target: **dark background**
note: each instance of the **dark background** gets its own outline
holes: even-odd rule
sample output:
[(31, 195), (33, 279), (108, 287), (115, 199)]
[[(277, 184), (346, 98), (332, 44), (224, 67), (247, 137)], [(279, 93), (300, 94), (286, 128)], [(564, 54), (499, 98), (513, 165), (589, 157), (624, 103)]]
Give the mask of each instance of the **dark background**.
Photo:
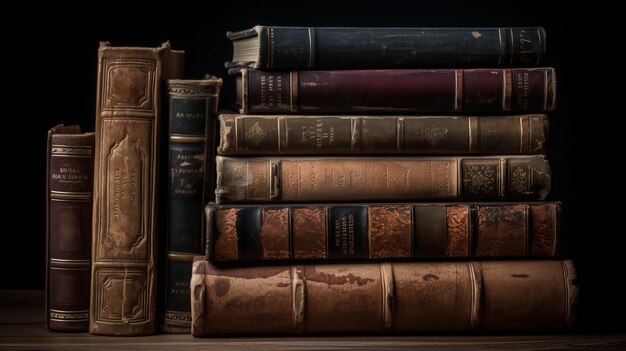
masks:
[(271, 1), (244, 3), (167, 1), (166, 7), (115, 2), (100, 3), (100, 8), (61, 5), (55, 2), (18, 13), (5, 12), (3, 17), (12, 17), (19, 25), (3, 28), (4, 89), (11, 91), (3, 100), (4, 147), (3, 178), (5, 202), (0, 289), (42, 289), (44, 285), (45, 225), (45, 143), (47, 130), (57, 124), (80, 124), (86, 132), (94, 129), (98, 41), (105, 40), (116, 46), (156, 46), (169, 39), (173, 48), (185, 50), (187, 78), (201, 78), (205, 72), (225, 78), (221, 107), (234, 100), (234, 81), (226, 76), (223, 63), (232, 57), (232, 44), (224, 37), (227, 30), (247, 29), (257, 24), (307, 26), (404, 26), (408, 27), (469, 26), (480, 27), (542, 26), (546, 29), (548, 54), (543, 64), (556, 67), (558, 80), (557, 112), (551, 113), (551, 141), (549, 155), (553, 176), (552, 190), (549, 199), (563, 201), (564, 212), (562, 217), (565, 256), (574, 259), (581, 288), (580, 325), (584, 330), (607, 331), (625, 328), (626, 295), (620, 287), (624, 272), (621, 218), (618, 208), (601, 199), (619, 199), (622, 185), (615, 169), (621, 158), (611, 158), (610, 153), (622, 150), (617, 122), (620, 116), (618, 91), (600, 79), (620, 83), (621, 58), (614, 50), (622, 45), (615, 34), (620, 21), (609, 20), (613, 12), (599, 3), (588, 4), (584, 7), (558, 7), (532, 1), (507, 2), (445, 1), (407, 3), (390, 1), (347, 3), (340, 1), (295, 1), (277, 5)]

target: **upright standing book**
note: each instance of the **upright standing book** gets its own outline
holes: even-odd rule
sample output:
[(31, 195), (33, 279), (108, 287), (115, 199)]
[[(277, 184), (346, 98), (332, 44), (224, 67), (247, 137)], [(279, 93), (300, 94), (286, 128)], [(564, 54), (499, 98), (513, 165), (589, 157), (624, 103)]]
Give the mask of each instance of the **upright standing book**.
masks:
[(92, 270), (90, 332), (94, 334), (113, 335), (143, 335), (156, 333), (156, 279), (158, 204), (159, 139), (161, 126), (161, 97), (164, 79), (182, 77), (184, 64), (184, 52), (171, 50), (168, 42), (158, 48), (112, 47), (103, 42), (99, 50), (96, 120), (96, 146), (93, 221), (93, 253)]
[(94, 133), (81, 133), (79, 125), (57, 125), (48, 132), (47, 156), (46, 259), (46, 290), (47, 324), (49, 329), (57, 331), (87, 331), (89, 326), (89, 316), (92, 213)]
[(190, 333), (191, 321), (189, 282), (191, 278), (191, 266), (194, 256), (204, 254), (204, 230), (203, 207), (215, 195), (212, 183), (214, 171), (215, 129), (215, 119), (222, 80), (213, 76), (200, 80), (168, 80), (169, 108), (169, 141), (168, 192), (165, 197), (167, 204), (167, 254), (166, 261), (164, 331), (172, 333)]

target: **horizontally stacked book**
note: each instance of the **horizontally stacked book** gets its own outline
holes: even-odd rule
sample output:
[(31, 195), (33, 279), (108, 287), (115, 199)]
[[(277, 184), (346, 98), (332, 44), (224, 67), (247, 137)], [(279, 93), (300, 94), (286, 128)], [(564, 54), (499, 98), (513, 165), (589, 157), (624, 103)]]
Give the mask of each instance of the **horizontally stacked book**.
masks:
[[(576, 295), (572, 262), (550, 260), (482, 261), (486, 258), (548, 257), (557, 255), (560, 203), (527, 201), (544, 200), (550, 187), (550, 170), (545, 155), (549, 120), (541, 112), (553, 110), (556, 102), (556, 80), (553, 68), (472, 68), (537, 66), (545, 52), (545, 34), (542, 28), (440, 29), (390, 28), (302, 28), (258, 26), (250, 30), (228, 34), (234, 45), (233, 61), (227, 65), (236, 77), (238, 114), (221, 114), (217, 167), (216, 203), (206, 206), (207, 258), (195, 260), (191, 283), (192, 333), (197, 336), (238, 333), (259, 334), (386, 332), (556, 330), (571, 326)], [(376, 259), (369, 263), (346, 261)], [(474, 261), (457, 260), (474, 257)]]

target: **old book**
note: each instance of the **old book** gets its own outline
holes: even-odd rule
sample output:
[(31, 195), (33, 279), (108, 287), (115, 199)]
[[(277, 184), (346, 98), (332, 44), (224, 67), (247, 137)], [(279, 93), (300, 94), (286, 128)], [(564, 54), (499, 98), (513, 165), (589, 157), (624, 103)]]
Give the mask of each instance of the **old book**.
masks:
[(223, 114), (219, 116), (220, 128), (220, 144), (218, 148), (218, 155), (314, 155), (319, 154), (336, 155), (359, 154), (441, 154), (454, 155), (477, 154), (545, 154), (548, 137), (548, 118), (545, 114), (501, 116), (363, 116), (317, 115), (313, 116), (253, 115)]
[(490, 200), (506, 199), (525, 200), (543, 200), (550, 190), (550, 170), (547, 160), (542, 156), (493, 156), (471, 157), (293, 157), (275, 158), (261, 157), (241, 158), (216, 156), (217, 176), (216, 203), (261, 202), (308, 202), (397, 201), (473, 199)]
[(472, 332), (559, 331), (570, 327), (575, 319), (577, 296), (576, 275), (571, 261), (511, 261), (412, 263), (378, 263), (331, 265), (308, 265), (229, 268), (216, 266), (201, 258), (194, 263), (191, 285), (192, 295), (192, 335), (207, 336), (226, 334), (322, 334), (448, 332)]
[(171, 333), (190, 333), (191, 321), (189, 282), (191, 278), (191, 265), (194, 256), (204, 254), (204, 226), (203, 209), (205, 204), (214, 197), (214, 189), (211, 185), (211, 176), (214, 170), (215, 119), (222, 80), (215, 77), (207, 77), (201, 80), (168, 80), (169, 106), (169, 145), (168, 192), (165, 197), (167, 204), (167, 244), (164, 313), (164, 331)]
[(516, 68), (512, 69), (448, 69), (426, 70), (422, 69), (398, 70), (286, 71), (273, 72), (245, 69), (232, 69), (230, 73), (236, 75), (236, 106), (242, 114), (265, 113), (271, 114), (294, 113), (328, 114), (335, 113), (370, 114), (479, 112), (534, 112), (554, 110), (556, 101), (556, 76), (553, 68)]
[(89, 323), (90, 277), (92, 221), (93, 169), (94, 141), (94, 133), (81, 133), (79, 125), (66, 126), (58, 125), (48, 131), (47, 157), (46, 245), (46, 301), (47, 325), (49, 329), (57, 331), (88, 331)]
[(94, 334), (113, 335), (144, 335), (156, 332), (156, 270), (157, 250), (159, 142), (161, 123), (161, 107), (164, 79), (182, 77), (184, 64), (184, 52), (170, 49), (169, 42), (158, 48), (113, 47), (103, 42), (99, 48), (96, 117), (96, 143), (93, 221), (93, 252), (91, 290), (90, 332)]
[(558, 202), (542, 203), (442, 203), (366, 204), (248, 205), (222, 205), (210, 204), (206, 206), (207, 250), (206, 254), (209, 261), (310, 259), (317, 260), (416, 258), (437, 258), (555, 256), (557, 251), (560, 206)]
[(313, 69), (396, 68), (439, 67), (475, 67), (530, 66), (539, 64), (546, 51), (546, 35), (544, 29), (539, 27), (515, 28), (381, 28), (333, 27), (286, 27), (258, 25), (251, 29), (227, 33), (227, 37), (233, 41), (233, 57), (231, 62), (227, 62), (226, 67), (240, 66), (261, 69)]

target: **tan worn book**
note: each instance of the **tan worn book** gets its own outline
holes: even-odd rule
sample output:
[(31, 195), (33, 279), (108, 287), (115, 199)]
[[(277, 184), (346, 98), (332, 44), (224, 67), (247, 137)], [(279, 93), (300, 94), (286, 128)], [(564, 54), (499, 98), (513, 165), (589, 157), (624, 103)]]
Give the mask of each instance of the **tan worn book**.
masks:
[(542, 156), (506, 156), (460, 157), (286, 157), (282, 158), (260, 157), (241, 158), (218, 156), (216, 160), (217, 181), (216, 203), (261, 202), (316, 202), (450, 200), (456, 199), (471, 200), (544, 200), (549, 191), (550, 183), (550, 169), (547, 160)]
[(113, 335), (143, 335), (156, 333), (156, 281), (159, 148), (161, 121), (161, 99), (163, 91), (163, 79), (182, 77), (184, 64), (184, 52), (171, 50), (169, 43), (164, 43), (160, 48), (114, 47), (102, 42), (99, 51), (96, 120), (96, 144), (94, 182), (93, 235), (90, 329), (92, 334)]
[(441, 155), (544, 154), (548, 140), (549, 121), (546, 114), (486, 116), (439, 115), (435, 116), (375, 115), (257, 115), (221, 114), (219, 118), (220, 126), (220, 144), (217, 150), (218, 154), (226, 156), (253, 155), (402, 155)]
[(571, 326), (575, 319), (577, 296), (576, 275), (571, 261), (521, 261), (401, 263), (363, 263), (359, 264), (225, 267), (216, 266), (201, 257), (194, 263), (191, 283), (192, 299), (192, 335), (197, 336), (209, 336), (225, 334), (322, 334), (448, 332), (472, 332), (559, 331)]

